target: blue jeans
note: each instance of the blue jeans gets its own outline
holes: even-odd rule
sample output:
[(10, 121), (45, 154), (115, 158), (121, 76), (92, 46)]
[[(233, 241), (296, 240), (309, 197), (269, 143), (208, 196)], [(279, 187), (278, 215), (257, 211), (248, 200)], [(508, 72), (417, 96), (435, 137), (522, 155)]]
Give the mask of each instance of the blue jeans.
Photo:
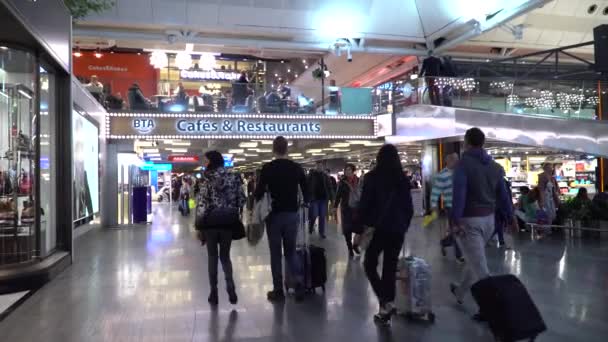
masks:
[(283, 277), (282, 254), (284, 254), (289, 273), (295, 276), (296, 282), (301, 283), (301, 279), (302, 271), (296, 257), (296, 242), (298, 230), (298, 222), (299, 216), (297, 212), (281, 212), (270, 214), (267, 220), (267, 234), (269, 242), (271, 263), (271, 270), (273, 281), (274, 290), (278, 291), (282, 291), (283, 287)]
[(313, 233), (314, 224), (316, 219), (319, 218), (319, 233), (321, 236), (325, 236), (325, 229), (326, 221), (328, 206), (328, 200), (316, 200), (311, 202), (309, 210), (309, 232)]

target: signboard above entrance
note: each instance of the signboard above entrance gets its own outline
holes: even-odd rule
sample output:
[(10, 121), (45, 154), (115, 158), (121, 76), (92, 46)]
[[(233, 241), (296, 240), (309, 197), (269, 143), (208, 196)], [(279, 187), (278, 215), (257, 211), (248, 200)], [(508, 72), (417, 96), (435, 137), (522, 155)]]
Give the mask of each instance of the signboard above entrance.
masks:
[(183, 80), (207, 80), (228, 81), (232, 81), (238, 79), (241, 73), (228, 71), (204, 70), (180, 70), (180, 78)]
[(375, 139), (378, 135), (378, 124), (375, 116), (330, 116), (306, 115), (226, 114), (197, 114), (123, 113), (109, 113), (106, 118), (106, 138), (111, 139), (181, 139), (272, 139), (279, 135), (294, 139)]

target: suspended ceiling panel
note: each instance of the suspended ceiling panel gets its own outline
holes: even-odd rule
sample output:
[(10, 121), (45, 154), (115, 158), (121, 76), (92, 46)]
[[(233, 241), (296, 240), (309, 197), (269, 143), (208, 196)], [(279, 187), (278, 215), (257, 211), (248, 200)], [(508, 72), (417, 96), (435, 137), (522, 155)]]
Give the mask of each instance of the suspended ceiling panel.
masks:
[[(529, 47), (539, 49), (547, 49), (593, 41), (593, 27), (608, 23), (608, 10), (608, 0), (555, 0), (512, 21), (510, 25), (524, 25), (523, 39), (516, 39), (514, 35), (503, 29), (496, 29), (476, 38), (474, 42), (504, 47)], [(592, 52), (594, 46), (586, 46), (573, 51), (586, 52)]]
[[(505, 13), (524, 3), (534, 3), (538, 0), (305, 0), (116, 0), (114, 8), (104, 13), (88, 17), (76, 24), (75, 39), (82, 39), (81, 29), (95, 30), (99, 39), (109, 36), (108, 31), (122, 31), (124, 40), (137, 41), (138, 33), (157, 33), (163, 35), (172, 30), (191, 31), (199, 37), (222, 37), (227, 35), (251, 39), (262, 37), (278, 41), (322, 44), (325, 49), (338, 38), (363, 38), (381, 46), (413, 47), (415, 43), (425, 43), (430, 36), (439, 31), (449, 34), (452, 29), (463, 28), (462, 24), (474, 19), (485, 21), (487, 16), (500, 11)], [(91, 37), (91, 31), (87, 31), (87, 36)], [(112, 39), (118, 39), (114, 34)]]

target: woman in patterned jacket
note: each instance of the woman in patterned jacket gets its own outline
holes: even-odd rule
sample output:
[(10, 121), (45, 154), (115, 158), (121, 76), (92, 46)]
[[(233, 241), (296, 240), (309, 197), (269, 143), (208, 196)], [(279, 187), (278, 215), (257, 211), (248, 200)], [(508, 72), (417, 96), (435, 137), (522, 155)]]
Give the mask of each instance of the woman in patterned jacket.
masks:
[(206, 170), (203, 174), (201, 187), (198, 199), (199, 210), (196, 215), (202, 215), (202, 227), (197, 227), (201, 232), (207, 245), (208, 257), (208, 269), (211, 292), (208, 299), (209, 303), (213, 305), (218, 305), (218, 292), (217, 288), (218, 278), (218, 255), (224, 272), (230, 304), (236, 304), (238, 299), (236, 293), (230, 256), (230, 251), (232, 240), (232, 235), (235, 228), (235, 220), (240, 220), (239, 209), (245, 204), (245, 197), (242, 187), (241, 178), (236, 174), (225, 170), (223, 157), (218, 151), (210, 151), (204, 154), (204, 162)]

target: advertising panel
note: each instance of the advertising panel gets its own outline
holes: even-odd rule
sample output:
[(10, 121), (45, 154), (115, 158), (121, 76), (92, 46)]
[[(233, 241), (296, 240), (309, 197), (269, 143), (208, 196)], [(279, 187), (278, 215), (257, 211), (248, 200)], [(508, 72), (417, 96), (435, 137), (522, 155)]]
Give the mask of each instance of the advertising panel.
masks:
[(86, 118), (75, 111), (72, 120), (74, 136), (73, 156), (73, 174), (74, 204), (73, 213), (75, 221), (91, 216), (99, 211), (99, 128)]

